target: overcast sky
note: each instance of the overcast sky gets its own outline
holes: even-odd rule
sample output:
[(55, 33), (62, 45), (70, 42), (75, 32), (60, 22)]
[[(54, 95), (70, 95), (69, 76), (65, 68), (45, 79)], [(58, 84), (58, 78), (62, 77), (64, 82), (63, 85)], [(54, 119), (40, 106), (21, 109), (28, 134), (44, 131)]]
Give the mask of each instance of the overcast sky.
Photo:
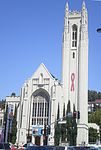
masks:
[[(16, 95), (20, 95), (20, 91), (22, 86), (27, 79), (31, 77), (39, 65), (43, 62), (50, 72), (57, 78), (61, 80), (62, 45), (62, 36), (64, 24), (64, 16), (66, 0), (0, 0), (0, 99), (5, 99), (7, 95), (9, 97), (13, 91)], [(89, 35), (89, 83), (88, 85), (90, 90), (101, 91), (101, 33), (96, 33), (96, 29), (101, 26), (101, 1), (85, 0), (86, 5), (88, 12), (89, 29), (88, 27)], [(69, 5), (69, 9), (73, 10), (77, 10), (81, 11), (82, 5), (82, 0), (68, 0)]]

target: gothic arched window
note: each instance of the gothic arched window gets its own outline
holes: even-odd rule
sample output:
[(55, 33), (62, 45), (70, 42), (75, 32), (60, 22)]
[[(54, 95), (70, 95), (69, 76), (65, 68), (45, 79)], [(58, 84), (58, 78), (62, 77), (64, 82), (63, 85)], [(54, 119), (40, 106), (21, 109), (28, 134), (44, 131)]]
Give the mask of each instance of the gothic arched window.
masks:
[(33, 102), (32, 117), (32, 125), (39, 125), (37, 124), (42, 125), (47, 125), (48, 124), (49, 110), (49, 103), (47, 99), (44, 94), (43, 92), (43, 95), (40, 95), (40, 94), (34, 97)]
[(77, 47), (77, 26), (74, 24), (72, 27), (72, 47)]

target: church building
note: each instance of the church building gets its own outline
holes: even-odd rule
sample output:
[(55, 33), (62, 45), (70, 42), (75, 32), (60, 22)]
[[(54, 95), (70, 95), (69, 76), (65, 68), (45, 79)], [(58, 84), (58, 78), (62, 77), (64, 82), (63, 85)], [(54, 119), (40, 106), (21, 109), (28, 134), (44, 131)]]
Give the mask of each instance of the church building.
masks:
[(14, 107), (17, 101), (17, 136), (16, 143), (26, 143), (28, 139), (34, 144), (43, 145), (44, 137), (42, 133), (45, 126), (50, 127), (50, 134), (47, 139), (47, 143), (50, 145), (54, 145), (54, 134), (55, 130), (54, 128), (57, 117), (58, 103), (60, 107), (60, 118), (64, 117), (63, 116), (63, 105), (67, 106), (69, 100), (71, 105), (71, 109), (73, 112), (73, 105), (75, 105), (76, 111), (80, 113), (80, 117), (77, 121), (77, 140), (76, 138), (77, 145), (83, 144), (88, 144), (88, 16), (86, 7), (84, 2), (83, 2), (81, 11), (70, 11), (69, 8), (68, 1), (65, 8), (64, 23), (64, 27), (62, 43), (62, 80), (61, 82), (52, 75), (43, 63), (39, 66), (32, 76), (26, 81), (21, 89), (21, 93), (19, 97), (13, 96), (6, 97), (6, 102)]

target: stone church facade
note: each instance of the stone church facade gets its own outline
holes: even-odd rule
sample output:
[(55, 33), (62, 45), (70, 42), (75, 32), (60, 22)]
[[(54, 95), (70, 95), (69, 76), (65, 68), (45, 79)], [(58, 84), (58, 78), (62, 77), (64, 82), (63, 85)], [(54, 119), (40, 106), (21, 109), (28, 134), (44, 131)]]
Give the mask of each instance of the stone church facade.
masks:
[(64, 21), (64, 28), (62, 44), (62, 80), (61, 82), (52, 75), (48, 70), (42, 62), (31, 78), (26, 81), (21, 89), (21, 95), (18, 97), (6, 97), (6, 103), (11, 104), (15, 107), (16, 102), (15, 99), (17, 99), (17, 104), (18, 108), (17, 115), (17, 138), (16, 143), (26, 143), (28, 139), (34, 144), (43, 145), (44, 135), (43, 137), (42, 130), (45, 125), (51, 127), (50, 135), (47, 140), (48, 144), (54, 144), (54, 127), (57, 116), (58, 103), (60, 107), (60, 117), (64, 116), (63, 115), (63, 105), (67, 106), (69, 99), (71, 104), (71, 108), (73, 111), (73, 105), (75, 105), (76, 111), (80, 111), (80, 119), (77, 119), (77, 145), (84, 143), (88, 145), (88, 94), (87, 96), (88, 90), (88, 22), (87, 11), (84, 1), (83, 3), (81, 12), (77, 11), (69, 11), (68, 3), (66, 3)]

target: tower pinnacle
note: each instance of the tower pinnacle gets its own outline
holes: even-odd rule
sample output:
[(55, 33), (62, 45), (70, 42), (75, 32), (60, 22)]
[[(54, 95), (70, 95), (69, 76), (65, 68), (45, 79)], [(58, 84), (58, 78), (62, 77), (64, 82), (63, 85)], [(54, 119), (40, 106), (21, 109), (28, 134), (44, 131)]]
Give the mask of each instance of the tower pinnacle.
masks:
[(68, 6), (68, 2), (66, 2), (65, 11), (65, 13), (68, 12), (69, 8)]
[(69, 26), (68, 25), (68, 17), (69, 11), (68, 2), (66, 2), (65, 11), (64, 24), (65, 27)]
[(85, 1), (83, 1), (82, 6), (82, 10), (85, 10), (86, 8)]

